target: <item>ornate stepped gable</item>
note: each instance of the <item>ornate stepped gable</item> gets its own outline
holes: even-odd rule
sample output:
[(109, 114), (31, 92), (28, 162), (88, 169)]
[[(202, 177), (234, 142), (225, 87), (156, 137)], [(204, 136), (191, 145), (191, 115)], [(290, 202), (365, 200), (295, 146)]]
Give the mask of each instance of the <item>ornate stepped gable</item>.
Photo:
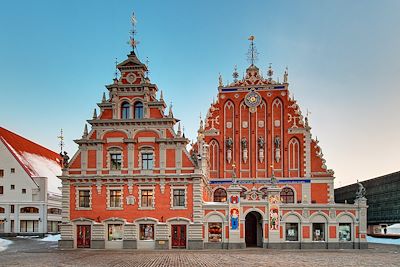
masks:
[[(307, 117), (304, 118), (296, 100), (290, 97), (287, 83), (288, 71), (285, 71), (283, 84), (272, 79), (272, 67), (268, 69), (269, 78), (263, 78), (257, 66), (251, 65), (246, 71), (246, 75), (240, 80), (236, 80), (232, 83), (223, 86), (221, 78), (217, 100), (210, 107), (206, 116), (204, 126), (202, 121), (199, 131), (199, 138), (209, 144), (209, 165), (211, 178), (231, 178), (233, 169), (232, 164), (236, 164), (236, 177), (241, 178), (260, 178), (271, 177), (273, 172), (276, 177), (298, 178), (303, 177), (333, 177), (333, 171), (327, 169), (321, 149), (318, 145), (318, 141), (312, 138)], [(233, 76), (237, 76), (236, 70)]]

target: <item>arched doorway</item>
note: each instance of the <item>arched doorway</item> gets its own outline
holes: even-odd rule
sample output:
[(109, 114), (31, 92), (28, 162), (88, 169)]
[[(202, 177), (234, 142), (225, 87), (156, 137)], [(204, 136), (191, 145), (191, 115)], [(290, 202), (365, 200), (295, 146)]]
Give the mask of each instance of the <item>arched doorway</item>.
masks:
[(245, 219), (245, 237), (246, 247), (262, 247), (263, 237), (262, 217), (261, 214), (255, 211), (251, 211), (253, 212), (248, 213)]

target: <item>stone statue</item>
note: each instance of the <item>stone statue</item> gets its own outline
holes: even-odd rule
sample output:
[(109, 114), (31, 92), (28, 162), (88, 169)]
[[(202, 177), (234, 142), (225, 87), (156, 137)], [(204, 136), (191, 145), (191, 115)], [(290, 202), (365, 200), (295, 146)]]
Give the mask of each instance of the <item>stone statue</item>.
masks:
[(63, 168), (68, 168), (69, 165), (69, 161), (70, 157), (68, 155), (66, 151), (64, 151), (64, 154), (60, 153), (60, 157), (61, 156), (63, 161), (62, 162)]
[(366, 189), (365, 188), (361, 183), (357, 181), (359, 187), (356, 193), (356, 199), (366, 198), (365, 197), (366, 193)]
[(280, 148), (281, 142), (280, 137), (278, 136), (276, 136), (274, 140), (275, 148), (278, 148), (276, 149)]
[(271, 184), (274, 188), (276, 186), (277, 182), (277, 180), (275, 176), (274, 177), (274, 173), (271, 178)]
[(199, 161), (198, 163), (199, 157), (197, 154), (198, 153), (192, 153), (191, 155), (191, 159), (192, 159), (195, 165), (195, 167), (198, 167), (199, 165)]
[(233, 139), (230, 137), (229, 136), (226, 140), (226, 148), (228, 149), (232, 149), (233, 145)]
[(258, 145), (259, 149), (264, 149), (265, 145), (265, 141), (263, 137), (259, 137), (258, 140)]
[(247, 149), (248, 143), (246, 138), (244, 136), (241, 140), (242, 149), (245, 150), (243, 149)]

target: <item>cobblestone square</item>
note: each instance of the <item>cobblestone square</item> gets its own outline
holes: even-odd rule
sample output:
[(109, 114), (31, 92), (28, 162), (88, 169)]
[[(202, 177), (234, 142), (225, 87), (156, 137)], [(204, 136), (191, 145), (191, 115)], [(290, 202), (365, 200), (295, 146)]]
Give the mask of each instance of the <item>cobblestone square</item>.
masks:
[(119, 250), (115, 251), (107, 250), (59, 250), (56, 242), (44, 242), (28, 239), (11, 239), (14, 243), (6, 250), (0, 253), (0, 266), (147, 266), (262, 266), (377, 266), (400, 266), (400, 246), (388, 245), (369, 244), (370, 249), (360, 250), (273, 250), (257, 249), (235, 250), (220, 250), (188, 251), (184, 250), (158, 251)]

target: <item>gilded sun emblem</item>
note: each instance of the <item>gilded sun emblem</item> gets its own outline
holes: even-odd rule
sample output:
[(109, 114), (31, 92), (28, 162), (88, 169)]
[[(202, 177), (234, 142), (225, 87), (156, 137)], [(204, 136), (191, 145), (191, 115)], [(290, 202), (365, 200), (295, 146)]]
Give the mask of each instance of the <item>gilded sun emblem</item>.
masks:
[(251, 91), (246, 95), (245, 100), (245, 104), (252, 110), (250, 111), (255, 111), (258, 105), (260, 105), (262, 100), (261, 96), (256, 92), (255, 91)]

